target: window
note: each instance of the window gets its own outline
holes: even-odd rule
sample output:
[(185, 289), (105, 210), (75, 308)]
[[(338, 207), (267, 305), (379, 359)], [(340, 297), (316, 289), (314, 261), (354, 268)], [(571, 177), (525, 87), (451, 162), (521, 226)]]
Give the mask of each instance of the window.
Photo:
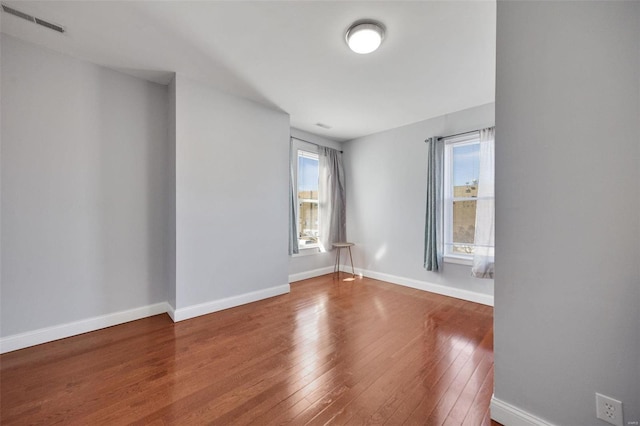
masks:
[(424, 264), (426, 271), (439, 272), (441, 260), (452, 263), (459, 263), (472, 266), (471, 271), (473, 276), (479, 278), (493, 278), (494, 272), (495, 238), (495, 193), (494, 188), (495, 172), (495, 127), (490, 127), (476, 131), (443, 138), (433, 137), (427, 139), (427, 177)]
[(318, 193), (319, 161), (317, 153), (301, 150), (297, 150), (297, 187), (298, 209), (297, 213), (298, 221), (298, 243), (300, 249), (318, 247)]
[(290, 166), (291, 172), (291, 179), (289, 187), (289, 254), (294, 255), (311, 255), (331, 250), (333, 242), (345, 240), (346, 231), (345, 226), (346, 221), (344, 183), (344, 172), (341, 155), (341, 151), (302, 140), (291, 136)]
[(474, 240), (475, 236), (476, 212), (479, 176), (479, 156), (480, 148), (479, 134), (473, 134), (445, 139), (444, 160), (444, 256), (466, 259), (471, 259), (475, 250)]

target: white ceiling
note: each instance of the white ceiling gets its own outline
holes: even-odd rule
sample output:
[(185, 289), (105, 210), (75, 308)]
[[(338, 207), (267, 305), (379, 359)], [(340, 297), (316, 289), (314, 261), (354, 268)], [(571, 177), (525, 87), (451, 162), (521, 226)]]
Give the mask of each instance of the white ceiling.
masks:
[[(164, 84), (168, 83), (174, 71), (226, 91), (289, 112), (294, 127), (337, 140), (347, 140), (494, 101), (496, 8), (494, 1), (284, 1), (203, 1), (101, 2), (79, 1), (2, 1), (9, 6), (65, 27), (67, 32), (61, 34), (5, 13), (0, 14), (2, 32), (47, 48)], [(358, 55), (349, 50), (344, 40), (344, 33), (351, 23), (362, 18), (378, 19), (387, 27), (386, 37), (380, 49), (370, 55)], [(315, 126), (319, 122), (333, 126), (328, 130)]]

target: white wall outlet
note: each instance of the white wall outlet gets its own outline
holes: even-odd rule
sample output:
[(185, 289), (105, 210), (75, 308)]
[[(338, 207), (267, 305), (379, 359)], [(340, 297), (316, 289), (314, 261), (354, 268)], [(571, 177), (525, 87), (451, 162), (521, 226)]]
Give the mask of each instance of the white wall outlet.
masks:
[(596, 412), (597, 418), (601, 419), (613, 425), (619, 426), (623, 426), (623, 417), (622, 402), (596, 392)]

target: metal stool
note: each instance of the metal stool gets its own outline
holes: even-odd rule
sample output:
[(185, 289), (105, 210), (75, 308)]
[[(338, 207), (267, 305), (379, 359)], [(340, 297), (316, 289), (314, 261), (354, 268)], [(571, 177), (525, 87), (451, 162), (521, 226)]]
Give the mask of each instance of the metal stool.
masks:
[(355, 274), (352, 257), (351, 248), (354, 244), (350, 242), (337, 242), (332, 244), (333, 247), (337, 249), (336, 262), (334, 268), (334, 274), (337, 272), (339, 276), (339, 272), (340, 252), (342, 248), (348, 248), (352, 269), (352, 274), (355, 279)]

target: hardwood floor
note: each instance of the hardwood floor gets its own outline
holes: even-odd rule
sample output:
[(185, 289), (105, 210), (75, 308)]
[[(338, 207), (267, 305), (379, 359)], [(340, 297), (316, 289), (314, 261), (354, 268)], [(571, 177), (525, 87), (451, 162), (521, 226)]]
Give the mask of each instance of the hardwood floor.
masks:
[(364, 278), (346, 282), (328, 275), (292, 284), (290, 294), (177, 323), (165, 314), (5, 354), (0, 357), (1, 424), (203, 424), (367, 424), (493, 425), (488, 410), (493, 387), (493, 308)]

